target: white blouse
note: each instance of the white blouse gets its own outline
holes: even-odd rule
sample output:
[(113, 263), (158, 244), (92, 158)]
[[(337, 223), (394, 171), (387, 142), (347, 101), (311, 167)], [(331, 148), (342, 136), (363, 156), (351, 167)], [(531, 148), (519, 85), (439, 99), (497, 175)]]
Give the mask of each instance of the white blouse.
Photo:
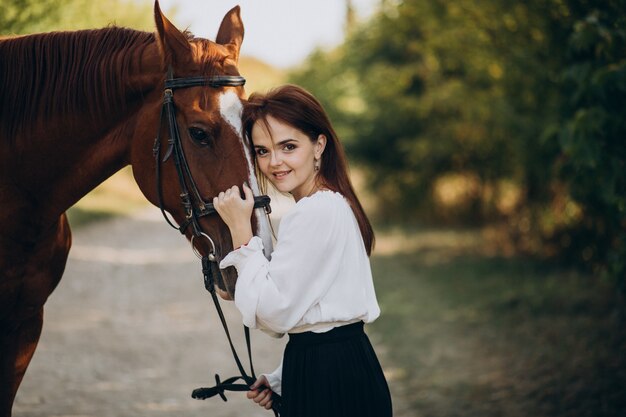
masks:
[[(286, 333), (298, 333), (307, 331), (324, 332), (336, 327), (361, 320), (368, 324), (379, 316), (380, 312), (374, 289), (370, 264), (357, 221), (348, 202), (341, 194), (330, 191), (319, 191), (311, 196), (300, 199), (282, 219), (275, 248), (269, 262), (263, 254), (263, 242), (255, 235), (248, 244), (228, 254), (220, 263), (220, 268), (234, 266), (238, 272), (234, 303), (242, 314), (244, 324), (251, 328), (258, 328), (276, 336)], [(281, 367), (267, 376), (274, 391), (280, 393), (280, 378), (282, 371)]]

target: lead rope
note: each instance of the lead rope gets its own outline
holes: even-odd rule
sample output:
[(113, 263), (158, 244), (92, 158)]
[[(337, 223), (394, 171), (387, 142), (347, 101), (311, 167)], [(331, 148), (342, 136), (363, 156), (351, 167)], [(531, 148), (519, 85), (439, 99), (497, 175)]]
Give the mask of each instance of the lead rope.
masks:
[[(231, 338), (227, 323), (216, 293), (212, 267), (208, 256), (203, 255), (201, 259), (205, 287), (210, 294), (216, 309), (226, 335), (234, 358), (240, 374), (239, 376), (234, 376), (222, 381), (218, 373), (215, 374), (216, 386), (210, 387), (193, 389), (192, 398), (202, 400), (219, 395), (223, 401), (227, 401), (224, 391), (249, 391), (251, 386), (257, 379), (254, 370), (252, 359), (250, 329), (244, 325), (244, 330), (248, 355), (250, 366), (250, 375), (247, 374), (240, 360)], [(279, 395), (272, 391), (272, 407), (275, 417), (279, 417), (281, 398)], [(235, 382), (242, 379), (245, 383), (237, 383)]]

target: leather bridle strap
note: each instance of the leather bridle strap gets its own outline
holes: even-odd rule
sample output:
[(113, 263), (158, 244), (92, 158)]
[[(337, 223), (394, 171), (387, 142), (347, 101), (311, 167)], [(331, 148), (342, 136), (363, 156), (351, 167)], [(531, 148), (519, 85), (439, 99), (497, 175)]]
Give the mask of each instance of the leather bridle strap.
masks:
[(244, 77), (238, 76), (222, 76), (204, 77), (200, 76), (198, 77), (176, 78), (167, 79), (165, 82), (165, 89), (171, 89), (184, 88), (198, 86), (207, 86), (215, 88), (227, 86), (243, 86), (246, 81)]
[[(251, 370), (250, 377), (245, 370), (240, 360), (235, 348), (227, 325), (226, 320), (215, 289), (215, 284), (211, 267), (210, 262), (207, 256), (202, 256), (202, 264), (205, 288), (210, 294), (213, 300), (219, 317), (226, 334), (234, 358), (239, 371), (241, 375), (239, 377), (229, 378), (234, 380), (243, 379), (246, 384), (229, 384), (230, 388), (225, 388), (224, 383), (220, 383), (218, 374), (216, 374), (217, 387), (211, 388), (200, 388), (195, 390), (192, 394), (192, 398), (204, 399), (219, 394), (225, 402), (224, 390), (234, 390), (238, 386), (245, 387), (246, 391), (256, 380), (256, 378), (252, 364), (251, 357), (251, 352), (249, 332), (249, 328), (244, 325), (244, 329), (246, 336), (246, 343), (248, 348)], [(210, 389), (213, 394), (207, 396)]]

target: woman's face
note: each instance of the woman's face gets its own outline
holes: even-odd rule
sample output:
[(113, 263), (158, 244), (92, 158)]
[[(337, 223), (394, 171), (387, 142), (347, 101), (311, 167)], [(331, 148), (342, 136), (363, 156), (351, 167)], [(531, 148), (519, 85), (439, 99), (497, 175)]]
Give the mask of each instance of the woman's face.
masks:
[(258, 121), (254, 124), (251, 132), (257, 163), (260, 170), (279, 191), (291, 193), (296, 201), (314, 191), (316, 186), (315, 180), (317, 173), (315, 169), (316, 159), (320, 159), (326, 143), (325, 135), (320, 135), (315, 142), (311, 142), (310, 138), (299, 130), (268, 115), (266, 120), (268, 129), (262, 121)]

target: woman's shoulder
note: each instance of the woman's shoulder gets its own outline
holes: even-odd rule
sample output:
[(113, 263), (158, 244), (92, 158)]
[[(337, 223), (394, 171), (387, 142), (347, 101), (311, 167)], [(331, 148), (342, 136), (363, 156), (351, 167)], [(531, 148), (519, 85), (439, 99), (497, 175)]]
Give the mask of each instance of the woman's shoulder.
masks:
[(294, 209), (299, 210), (307, 211), (316, 210), (327, 210), (331, 211), (338, 210), (344, 210), (349, 207), (349, 203), (341, 193), (330, 190), (320, 190), (310, 196), (301, 198), (296, 204)]
[(327, 221), (333, 218), (338, 218), (345, 216), (351, 212), (351, 210), (348, 202), (342, 194), (331, 190), (320, 190), (310, 196), (304, 197), (299, 200), (292, 209), (285, 217), (285, 221), (289, 218), (295, 218), (301, 216), (305, 216), (310, 219), (318, 218)]

